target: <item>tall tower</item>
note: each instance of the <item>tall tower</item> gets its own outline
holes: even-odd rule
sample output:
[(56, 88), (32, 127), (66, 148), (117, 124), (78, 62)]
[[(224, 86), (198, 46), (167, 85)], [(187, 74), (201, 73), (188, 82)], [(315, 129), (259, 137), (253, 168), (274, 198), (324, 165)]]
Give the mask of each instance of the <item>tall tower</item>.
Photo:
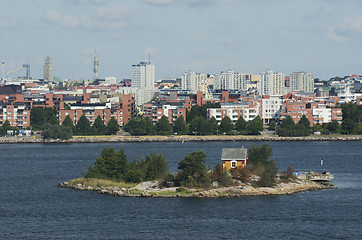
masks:
[(146, 62), (140, 62), (139, 64), (133, 65), (132, 66), (132, 86), (138, 88), (154, 88), (155, 74), (155, 70), (154, 65), (153, 65), (148, 61)]
[(155, 83), (155, 70), (154, 65), (153, 65), (148, 61), (144, 62), (140, 62), (139, 64), (133, 65), (132, 66), (132, 87), (137, 88), (136, 99), (136, 103), (137, 105), (141, 105), (148, 102), (152, 99), (155, 92), (154, 81)]
[(46, 58), (43, 70), (43, 78), (44, 80), (53, 81), (53, 68), (51, 60), (48, 55), (47, 58)]
[(98, 69), (99, 63), (96, 53), (96, 49), (95, 51), (94, 62), (94, 66), (93, 70), (94, 74), (94, 79), (98, 79)]

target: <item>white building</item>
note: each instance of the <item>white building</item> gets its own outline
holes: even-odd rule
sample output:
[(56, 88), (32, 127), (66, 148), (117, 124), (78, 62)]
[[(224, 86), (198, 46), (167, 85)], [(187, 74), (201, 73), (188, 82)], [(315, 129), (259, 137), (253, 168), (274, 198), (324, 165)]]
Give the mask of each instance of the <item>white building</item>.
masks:
[(140, 62), (139, 64), (133, 65), (132, 66), (132, 87), (138, 89), (135, 93), (136, 105), (141, 105), (148, 102), (153, 98), (155, 91), (155, 86), (154, 88), (155, 80), (155, 70), (154, 65), (153, 65), (149, 62)]
[(306, 93), (310, 93), (314, 92), (314, 78), (313, 74), (309, 73), (301, 72), (295, 72), (290, 75), (290, 91), (303, 91)]
[(184, 90), (191, 90), (192, 93), (196, 93), (198, 91), (204, 91), (205, 86), (207, 86), (207, 83), (208, 79), (207, 78), (207, 74), (199, 73), (197, 73), (193, 71), (189, 71), (188, 73), (184, 73), (181, 78), (181, 88)]
[(214, 84), (214, 89), (231, 90), (247, 90), (246, 85), (247, 80), (249, 75), (247, 74), (240, 73), (236, 73), (230, 70), (226, 72), (221, 72), (221, 74), (217, 74), (215, 77)]
[(253, 105), (242, 103), (222, 103), (220, 108), (212, 108), (208, 109), (208, 117), (209, 119), (213, 117), (220, 123), (223, 118), (227, 116), (228, 117), (235, 123), (239, 118), (242, 115), (245, 121), (250, 121), (252, 120), (259, 115), (260, 111), (260, 105), (259, 103), (251, 104)]
[(269, 71), (260, 74), (260, 80), (258, 84), (258, 89), (259, 95), (284, 95), (285, 93), (285, 75), (282, 73), (277, 73), (271, 70), (267, 70)]
[(262, 119), (264, 124), (270, 123), (272, 120), (277, 121), (280, 119), (280, 111), (282, 107), (283, 101), (283, 96), (279, 95), (271, 95), (273, 96), (268, 95), (264, 95), (262, 99), (262, 115), (261, 113)]

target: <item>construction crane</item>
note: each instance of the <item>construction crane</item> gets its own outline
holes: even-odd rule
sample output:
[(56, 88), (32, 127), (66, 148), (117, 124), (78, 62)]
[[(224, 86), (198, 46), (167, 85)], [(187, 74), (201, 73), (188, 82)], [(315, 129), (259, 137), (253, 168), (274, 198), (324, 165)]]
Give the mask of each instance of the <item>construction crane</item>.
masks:
[(22, 68), (24, 67), (22, 66), (18, 67), (16, 70), (10, 71), (9, 70), (6, 74), (6, 79), (8, 79), (8, 75), (11, 73), (15, 73), (16, 72)]
[(6, 79), (8, 79), (8, 75), (11, 73), (14, 73), (23, 68), (23, 67), (26, 68), (26, 74), (25, 78), (28, 79), (30, 79), (30, 65), (28, 64), (23, 64), (23, 65), (19, 67), (15, 70), (11, 71), (8, 71), (6, 74)]

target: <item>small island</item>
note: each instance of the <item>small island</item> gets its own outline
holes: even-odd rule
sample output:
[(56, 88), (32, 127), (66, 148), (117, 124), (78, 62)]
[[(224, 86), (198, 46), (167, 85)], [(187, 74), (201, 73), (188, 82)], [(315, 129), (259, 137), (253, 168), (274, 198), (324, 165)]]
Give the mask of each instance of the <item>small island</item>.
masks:
[[(175, 174), (169, 173), (167, 160), (162, 155), (154, 152), (139, 160), (128, 162), (123, 150), (117, 151), (113, 148), (105, 148), (97, 159), (95, 164), (89, 167), (87, 174), (79, 178), (60, 183), (59, 186), (73, 189), (93, 191), (98, 193), (122, 197), (165, 197), (210, 198), (227, 198), (249, 196), (278, 195), (291, 194), (306, 191), (312, 191), (333, 188), (328, 177), (327, 181), (313, 181), (309, 173), (296, 174), (291, 166), (279, 173), (277, 164), (274, 160), (270, 160), (272, 153), (271, 147), (266, 143), (260, 146), (253, 146), (248, 150), (244, 148), (223, 149), (221, 160), (212, 170), (205, 165), (206, 154), (202, 151), (190, 152), (178, 165), (179, 171)], [(317, 174), (320, 180), (318, 173), (313, 173), (313, 177)]]

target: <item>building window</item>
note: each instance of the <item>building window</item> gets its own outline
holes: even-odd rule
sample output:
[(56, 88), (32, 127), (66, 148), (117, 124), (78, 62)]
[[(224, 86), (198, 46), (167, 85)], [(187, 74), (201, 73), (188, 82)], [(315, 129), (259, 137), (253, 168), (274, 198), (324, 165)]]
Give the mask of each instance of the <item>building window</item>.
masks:
[(236, 168), (236, 161), (231, 161), (231, 168)]

